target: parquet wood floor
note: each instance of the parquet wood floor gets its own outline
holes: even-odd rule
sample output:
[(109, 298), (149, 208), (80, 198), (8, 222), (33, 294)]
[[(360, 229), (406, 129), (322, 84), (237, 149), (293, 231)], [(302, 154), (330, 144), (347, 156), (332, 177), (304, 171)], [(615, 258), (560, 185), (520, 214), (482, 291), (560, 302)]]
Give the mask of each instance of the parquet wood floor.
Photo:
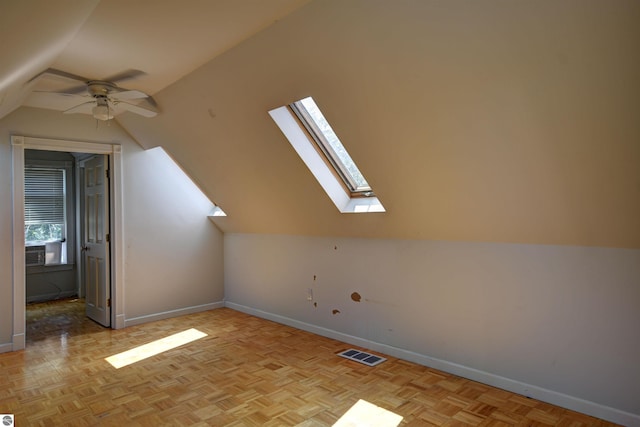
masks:
[[(402, 426), (590, 426), (613, 425), (597, 419), (415, 364), (393, 358), (373, 368), (339, 357), (335, 353), (353, 346), (224, 308), (117, 330), (105, 329), (84, 318), (83, 301), (31, 305), (27, 310), (27, 350), (0, 354), (0, 413), (14, 413), (17, 426), (93, 426), (184, 426), (331, 426), (360, 398), (403, 416)], [(116, 370), (105, 361), (106, 357), (193, 327), (207, 334), (205, 338)]]

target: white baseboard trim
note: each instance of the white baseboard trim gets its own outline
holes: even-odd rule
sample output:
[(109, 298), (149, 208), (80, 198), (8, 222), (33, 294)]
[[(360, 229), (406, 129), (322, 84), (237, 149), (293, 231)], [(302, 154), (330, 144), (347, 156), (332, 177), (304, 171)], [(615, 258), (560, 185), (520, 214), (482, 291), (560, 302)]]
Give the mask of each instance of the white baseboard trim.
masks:
[(115, 323), (116, 324), (112, 325), (113, 329), (121, 329), (125, 327), (126, 325), (125, 317), (124, 314), (119, 314), (115, 316)]
[(12, 340), (12, 351), (16, 351), (25, 349), (26, 341), (26, 334), (24, 333), (18, 333), (13, 335)]
[(286, 317), (228, 301), (225, 301), (223, 306), (242, 312), (309, 332), (355, 345), (401, 359), (409, 361), (506, 390), (575, 411), (629, 427), (640, 427), (640, 415), (631, 413), (554, 391), (535, 386), (451, 362), (353, 336)]
[(10, 352), (13, 351), (13, 343), (2, 343), (4, 344), (0, 344), (0, 353)]
[(150, 322), (194, 313), (211, 310), (224, 307), (224, 301), (189, 307), (146, 315), (124, 320), (124, 327), (132, 326)]

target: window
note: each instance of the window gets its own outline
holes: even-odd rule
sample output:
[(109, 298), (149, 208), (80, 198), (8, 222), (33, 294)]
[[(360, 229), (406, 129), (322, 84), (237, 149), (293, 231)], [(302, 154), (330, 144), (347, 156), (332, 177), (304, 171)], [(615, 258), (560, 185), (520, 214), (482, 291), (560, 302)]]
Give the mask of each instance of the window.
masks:
[(318, 181), (329, 197), (341, 213), (357, 213), (386, 212), (379, 199), (374, 195), (371, 187), (355, 164), (313, 99), (309, 97), (268, 112), (294, 149)]
[(322, 113), (314, 101), (311, 97), (307, 97), (290, 105), (290, 106), (310, 134), (313, 139), (326, 157), (328, 161), (335, 170), (349, 190), (354, 195), (360, 194), (368, 196), (374, 195), (371, 188)]
[(25, 241), (27, 246), (46, 246), (46, 259), (45, 264), (60, 264), (66, 262), (66, 238), (67, 234), (66, 195), (66, 170), (58, 168), (34, 167), (25, 167), (24, 173), (25, 179), (24, 199), (25, 203)]

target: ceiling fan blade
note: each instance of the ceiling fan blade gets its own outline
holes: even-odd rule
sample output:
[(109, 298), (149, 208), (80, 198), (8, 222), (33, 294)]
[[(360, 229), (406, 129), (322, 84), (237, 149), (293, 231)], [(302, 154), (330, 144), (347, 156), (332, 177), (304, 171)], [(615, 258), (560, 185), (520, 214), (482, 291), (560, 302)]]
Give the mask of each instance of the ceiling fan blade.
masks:
[(155, 117), (158, 112), (153, 109), (149, 107), (144, 107), (126, 102), (122, 101), (114, 102), (114, 106), (118, 109), (132, 112), (141, 115), (145, 117)]
[(105, 81), (116, 83), (137, 78), (138, 77), (146, 74), (145, 72), (138, 70), (133, 69), (129, 69), (103, 79)]
[(83, 92), (87, 92), (87, 85), (85, 84), (81, 85), (80, 85), (67, 89), (65, 89), (65, 93), (67, 93), (73, 95), (77, 95), (82, 93)]
[(45, 74), (61, 77), (75, 81), (86, 82), (87, 80), (86, 78), (70, 73), (52, 68), (49, 68), (39, 73), (26, 82), (29, 83)]
[(148, 97), (144, 99), (144, 103), (148, 105), (150, 109), (154, 111), (158, 111), (158, 105), (156, 101), (152, 96), (148, 96)]
[(95, 101), (90, 101), (78, 105), (69, 109), (64, 111), (63, 113), (66, 114), (80, 113), (85, 114), (92, 114), (93, 112), (93, 107), (97, 105)]
[(43, 98), (56, 99), (82, 98), (85, 96), (63, 92), (40, 91), (32, 91), (32, 96)]
[(76, 105), (91, 98), (83, 96), (57, 92), (39, 91), (34, 91), (25, 99), (24, 104), (26, 106), (64, 111), (75, 106)]
[(122, 100), (141, 99), (146, 98), (149, 96), (141, 91), (135, 90), (127, 90), (123, 89), (123, 90), (119, 92), (115, 91), (111, 92), (110, 97), (116, 100)]

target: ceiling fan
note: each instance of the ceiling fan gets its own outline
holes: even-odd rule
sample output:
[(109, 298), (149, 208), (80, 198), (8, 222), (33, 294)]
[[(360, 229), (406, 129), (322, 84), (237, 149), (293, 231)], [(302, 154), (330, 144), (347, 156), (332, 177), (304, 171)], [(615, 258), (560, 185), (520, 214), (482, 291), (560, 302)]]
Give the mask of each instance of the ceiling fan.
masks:
[(129, 70), (102, 80), (92, 80), (59, 70), (50, 68), (32, 78), (30, 82), (44, 75), (50, 75), (81, 82), (84, 84), (60, 91), (55, 92), (41, 91), (34, 91), (33, 95), (45, 104), (51, 105), (56, 109), (62, 109), (64, 114), (79, 113), (92, 115), (96, 120), (109, 121), (119, 114), (128, 111), (146, 117), (155, 117), (158, 112), (154, 100), (148, 95), (138, 90), (129, 90), (120, 87), (115, 83), (134, 78), (144, 73), (137, 70)]

